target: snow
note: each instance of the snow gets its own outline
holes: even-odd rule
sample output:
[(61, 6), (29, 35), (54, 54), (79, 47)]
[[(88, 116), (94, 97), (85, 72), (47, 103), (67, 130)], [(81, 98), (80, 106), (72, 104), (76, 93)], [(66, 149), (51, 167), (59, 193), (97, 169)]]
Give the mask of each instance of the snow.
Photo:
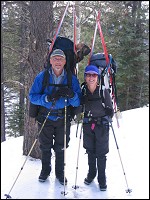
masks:
[[(22, 155), (23, 141), (23, 136), (15, 138), (13, 138), (1, 143), (1, 199), (6, 199), (5, 194), (9, 194), (13, 199), (149, 199), (149, 107), (143, 107), (122, 112), (122, 118), (118, 120), (120, 126), (118, 129), (116, 118), (113, 118), (113, 123), (114, 135), (111, 128), (110, 131), (110, 150), (107, 156), (107, 166), (106, 170), (108, 191), (100, 191), (98, 185), (97, 178), (88, 186), (83, 183), (88, 171), (87, 156), (82, 145), (82, 134), (79, 129), (76, 138), (76, 124), (71, 126), (71, 138), (69, 146), (66, 151), (66, 157), (65, 174), (68, 180), (67, 186), (61, 185), (55, 177), (54, 168), (54, 153), (53, 151), (52, 164), (52, 170), (50, 176), (46, 182), (42, 183), (37, 180), (41, 170), (41, 160)], [(127, 189), (132, 189), (131, 193), (126, 192)]]

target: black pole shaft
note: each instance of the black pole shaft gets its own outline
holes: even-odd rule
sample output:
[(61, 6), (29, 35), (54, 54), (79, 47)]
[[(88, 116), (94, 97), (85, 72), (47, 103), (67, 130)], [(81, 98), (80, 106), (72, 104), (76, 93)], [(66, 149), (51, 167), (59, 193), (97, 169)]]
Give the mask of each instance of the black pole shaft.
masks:
[(77, 137), (78, 130), (79, 124), (79, 120), (77, 123), (76, 136)]
[(112, 122), (110, 122), (110, 124), (113, 134), (115, 141), (118, 152), (121, 164), (123, 170), (123, 174), (124, 174), (127, 187), (127, 188), (126, 192), (129, 193), (133, 190), (129, 189), (127, 180), (125, 172), (123, 165), (123, 164), (119, 150), (119, 146), (118, 146), (115, 134), (112, 124)]

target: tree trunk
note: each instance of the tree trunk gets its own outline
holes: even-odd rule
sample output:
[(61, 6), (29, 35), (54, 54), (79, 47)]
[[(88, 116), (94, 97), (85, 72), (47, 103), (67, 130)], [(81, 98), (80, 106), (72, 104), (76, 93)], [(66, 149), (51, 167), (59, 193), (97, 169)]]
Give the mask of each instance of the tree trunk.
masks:
[[(25, 131), (23, 149), (23, 154), (27, 156), (29, 152), (36, 139), (38, 136), (37, 124), (36, 124), (35, 120), (29, 117), (29, 101), (28, 96), (30, 88), (33, 82), (35, 77), (40, 71), (44, 69), (45, 57), (46, 51), (47, 53), (46, 44), (46, 39), (49, 38), (51, 33), (52, 33), (53, 27), (53, 1), (30, 1), (30, 6), (29, 10), (30, 16), (30, 33), (29, 40), (30, 38), (29, 49), (29, 55), (28, 59), (30, 64), (28, 68), (27, 87), (26, 112), (25, 121)], [(39, 148), (39, 144), (38, 140), (35, 144), (30, 156), (36, 158), (41, 158), (41, 153)]]

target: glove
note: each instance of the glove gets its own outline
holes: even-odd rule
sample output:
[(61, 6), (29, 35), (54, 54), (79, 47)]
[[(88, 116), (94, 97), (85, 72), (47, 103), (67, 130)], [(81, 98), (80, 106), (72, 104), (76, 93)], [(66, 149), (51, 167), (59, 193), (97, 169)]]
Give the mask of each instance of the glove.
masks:
[(52, 95), (47, 95), (47, 99), (49, 103), (50, 102), (58, 100), (60, 97), (59, 92), (57, 90), (56, 92), (51, 94)]
[(114, 113), (112, 109), (108, 106), (105, 108), (105, 111), (106, 115), (110, 116), (112, 118)]
[(74, 92), (69, 88), (61, 88), (59, 91), (59, 96), (62, 97), (66, 97), (73, 98), (74, 96)]
[(77, 123), (80, 123), (83, 118), (83, 113), (78, 113), (80, 114), (75, 115), (74, 121)]

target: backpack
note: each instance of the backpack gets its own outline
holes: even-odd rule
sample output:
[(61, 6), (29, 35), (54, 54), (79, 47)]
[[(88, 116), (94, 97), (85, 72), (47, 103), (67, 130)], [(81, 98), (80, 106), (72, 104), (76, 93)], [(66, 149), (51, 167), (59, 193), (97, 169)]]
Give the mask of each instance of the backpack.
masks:
[[(95, 53), (97, 54), (93, 54), (90, 59), (90, 64), (93, 65), (97, 66), (99, 68), (103, 71), (104, 68), (104, 71), (107, 67), (106, 65), (106, 61), (104, 53)], [(109, 63), (111, 68), (112, 68), (115, 74), (117, 71), (117, 64), (113, 58), (111, 54), (108, 54), (109, 59), (110, 63)]]
[[(45, 88), (50, 85), (49, 82), (49, 70), (51, 67), (50, 60), (50, 56), (54, 49), (59, 49), (63, 50), (66, 56), (66, 63), (64, 67), (66, 69), (67, 73), (68, 87), (71, 87), (72, 85), (72, 74), (76, 75), (77, 77), (76, 63), (81, 61), (84, 57), (90, 53), (90, 48), (86, 45), (82, 43), (82, 44), (77, 46), (77, 53), (74, 52), (74, 43), (69, 39), (65, 37), (58, 36), (55, 41), (54, 45), (51, 52), (48, 51), (47, 56), (47, 62), (45, 66), (44, 67), (45, 69), (44, 76), (42, 84), (42, 89), (41, 93), (43, 93)], [(29, 109), (29, 116), (33, 118), (36, 118), (38, 114), (40, 106), (36, 105), (35, 105), (30, 102)], [(50, 48), (50, 45), (52, 41), (48, 39), (47, 41)], [(59, 84), (58, 86), (60, 86)], [(48, 49), (49, 51), (49, 48)]]

